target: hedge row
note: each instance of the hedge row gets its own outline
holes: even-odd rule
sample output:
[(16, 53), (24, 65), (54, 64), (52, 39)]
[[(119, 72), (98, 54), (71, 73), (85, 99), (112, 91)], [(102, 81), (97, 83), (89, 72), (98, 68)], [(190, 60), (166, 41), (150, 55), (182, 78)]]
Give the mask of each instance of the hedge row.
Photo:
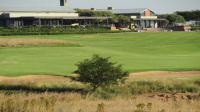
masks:
[(112, 31), (108, 28), (104, 27), (88, 27), (74, 26), (70, 26), (56, 27), (52, 27), (44, 26), (46, 27), (29, 26), (31, 27), (15, 28), (5, 28), (1, 27), (0, 30), (0, 35), (6, 36), (7, 35), (44, 35), (61, 34), (81, 34), (98, 33), (109, 33), (124, 32), (128, 32), (126, 31)]
[(194, 31), (200, 30), (200, 26), (193, 26), (191, 30)]

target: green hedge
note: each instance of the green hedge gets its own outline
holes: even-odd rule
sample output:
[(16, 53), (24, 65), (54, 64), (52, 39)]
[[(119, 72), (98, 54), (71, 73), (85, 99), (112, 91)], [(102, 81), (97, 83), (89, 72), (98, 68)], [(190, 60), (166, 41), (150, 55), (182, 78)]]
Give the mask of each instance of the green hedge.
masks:
[(77, 26), (70, 26), (56, 27), (44, 26), (40, 27), (36, 26), (29, 26), (31, 27), (15, 28), (6, 28), (0, 27), (0, 35), (4, 36), (9, 35), (44, 35), (61, 34), (81, 34), (98, 33), (109, 33), (124, 32), (128, 32), (126, 31), (112, 31), (108, 28), (104, 27), (93, 27), (89, 26), (85, 27)]
[(191, 28), (192, 31), (200, 30), (200, 26), (192, 26), (192, 30)]

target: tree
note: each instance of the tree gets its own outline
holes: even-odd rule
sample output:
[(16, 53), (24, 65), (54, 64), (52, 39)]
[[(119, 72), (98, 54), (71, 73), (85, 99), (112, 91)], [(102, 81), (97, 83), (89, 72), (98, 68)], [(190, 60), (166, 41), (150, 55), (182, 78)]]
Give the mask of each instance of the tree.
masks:
[(170, 24), (174, 24), (176, 20), (177, 15), (175, 14), (171, 14), (167, 15), (167, 18), (166, 18), (169, 22)]
[(185, 20), (183, 16), (177, 15), (175, 23), (185, 23)]
[(159, 18), (163, 18), (167, 19), (170, 25), (174, 25), (176, 23), (184, 23), (185, 22), (185, 18), (184, 20), (183, 16), (175, 14), (166, 14), (162, 15), (159, 15)]
[(195, 20), (200, 20), (200, 10), (194, 10), (192, 11), (177, 11), (176, 13), (179, 15), (183, 16), (186, 21)]
[(80, 15), (78, 16), (82, 16), (95, 17), (111, 17), (114, 15), (109, 11), (98, 11), (86, 9), (75, 9), (75, 11)]
[(92, 55), (94, 56), (90, 59), (86, 59), (81, 62), (77, 64), (78, 68), (75, 72), (76, 73), (80, 75), (79, 77), (79, 81), (86, 83), (89, 83), (92, 87), (94, 92), (98, 87), (105, 85), (108, 85), (116, 83), (125, 77), (128, 76), (128, 72), (124, 72), (121, 67), (121, 65), (116, 65), (116, 63), (110, 62), (108, 56), (107, 58), (101, 57), (98, 55)]

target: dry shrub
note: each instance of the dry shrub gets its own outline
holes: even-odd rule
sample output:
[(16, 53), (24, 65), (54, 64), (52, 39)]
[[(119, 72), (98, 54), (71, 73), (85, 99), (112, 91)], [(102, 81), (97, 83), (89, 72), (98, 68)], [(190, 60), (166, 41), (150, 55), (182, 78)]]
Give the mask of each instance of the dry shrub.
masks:
[(51, 39), (47, 39), (31, 38), (3, 38), (5, 39), (0, 39), (0, 47), (21, 47), (36, 46), (80, 46), (79, 43), (72, 42), (68, 41), (61, 40)]

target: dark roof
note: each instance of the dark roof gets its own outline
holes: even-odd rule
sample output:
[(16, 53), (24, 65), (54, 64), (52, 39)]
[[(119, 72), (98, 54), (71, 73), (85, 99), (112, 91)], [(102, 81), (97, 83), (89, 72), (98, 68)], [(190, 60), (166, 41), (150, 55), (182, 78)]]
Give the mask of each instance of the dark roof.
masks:
[(136, 8), (134, 9), (114, 9), (110, 10), (104, 9), (97, 9), (97, 11), (110, 11), (115, 14), (140, 14), (144, 12), (147, 8)]
[(14, 7), (10, 9), (6, 8), (0, 7), (0, 12), (68, 12), (69, 13), (76, 12), (72, 9), (64, 7), (60, 7), (48, 8), (28, 8), (30, 9), (19, 7)]

